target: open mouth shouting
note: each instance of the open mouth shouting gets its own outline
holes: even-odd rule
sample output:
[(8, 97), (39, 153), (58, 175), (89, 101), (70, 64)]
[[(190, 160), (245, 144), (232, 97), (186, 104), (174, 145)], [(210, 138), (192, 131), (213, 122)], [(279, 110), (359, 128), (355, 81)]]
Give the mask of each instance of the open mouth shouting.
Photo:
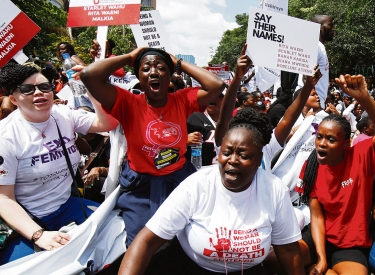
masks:
[(227, 182), (233, 182), (237, 180), (238, 180), (238, 179), (241, 175), (240, 171), (239, 170), (232, 167), (233, 168), (229, 168), (225, 169), (225, 177)]
[(317, 158), (319, 163), (325, 163), (328, 154), (326, 150), (320, 149), (315, 150), (317, 151)]
[(160, 82), (158, 81), (151, 81), (150, 83), (150, 87), (153, 92), (156, 92), (160, 90)]

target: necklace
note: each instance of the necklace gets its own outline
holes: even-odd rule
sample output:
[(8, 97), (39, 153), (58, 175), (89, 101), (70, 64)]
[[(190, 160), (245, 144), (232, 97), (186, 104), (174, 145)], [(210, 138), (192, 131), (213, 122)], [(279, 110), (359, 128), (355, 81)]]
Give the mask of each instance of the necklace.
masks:
[(162, 114), (167, 105), (168, 101), (167, 102), (166, 104), (161, 111), (162, 112), (159, 112), (152, 106), (148, 103), (148, 100), (147, 102), (148, 104), (151, 109), (156, 113), (157, 113), (158, 116), (161, 121), (163, 117)]
[(46, 135), (44, 134), (47, 129), (49, 125), (51, 116), (48, 118), (48, 122), (47, 124), (43, 130), (43, 131), (41, 130), (30, 122), (28, 122), (29, 124), (30, 125), (34, 128), (40, 132), (43, 139), (46, 138)]

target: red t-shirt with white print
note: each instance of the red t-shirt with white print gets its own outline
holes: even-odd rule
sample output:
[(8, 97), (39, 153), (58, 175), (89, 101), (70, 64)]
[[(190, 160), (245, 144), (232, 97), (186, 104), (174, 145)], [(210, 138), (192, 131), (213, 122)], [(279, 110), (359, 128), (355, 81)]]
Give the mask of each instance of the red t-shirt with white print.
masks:
[[(318, 171), (315, 185), (309, 197), (317, 198), (323, 209), (325, 217), (326, 239), (336, 246), (341, 248), (360, 247), (371, 247), (372, 241), (369, 230), (370, 214), (372, 202), (372, 194), (375, 159), (374, 148), (372, 142), (372, 138), (347, 149), (346, 154), (343, 160), (340, 164), (335, 166), (323, 165), (318, 164)], [(306, 166), (306, 161), (300, 173), (300, 179), (295, 191), (302, 192), (301, 184)]]
[[(200, 87), (183, 89), (176, 92), (168, 94), (168, 100), (166, 106), (161, 108), (156, 108), (149, 105), (146, 100), (145, 94), (135, 95), (126, 90), (116, 87), (117, 91), (117, 96), (116, 101), (112, 109), (104, 108), (103, 109), (117, 119), (122, 124), (127, 142), (127, 147), (128, 162), (131, 169), (139, 173), (145, 173), (153, 175), (167, 175), (181, 168), (186, 162), (184, 155), (186, 151), (187, 137), (187, 128), (186, 121), (191, 113), (204, 110), (200, 110), (197, 100), (197, 93)], [(157, 168), (156, 161), (161, 165)]]

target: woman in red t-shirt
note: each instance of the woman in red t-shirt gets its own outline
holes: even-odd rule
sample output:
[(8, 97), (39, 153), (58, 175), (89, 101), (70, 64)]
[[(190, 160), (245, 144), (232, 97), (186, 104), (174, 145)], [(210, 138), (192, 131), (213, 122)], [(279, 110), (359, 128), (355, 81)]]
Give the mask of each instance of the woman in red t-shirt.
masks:
[[(88, 66), (81, 74), (81, 79), (95, 99), (99, 101), (105, 110), (119, 121), (124, 130), (128, 145), (127, 152), (128, 160), (124, 163), (119, 179), (123, 192), (118, 201), (118, 206), (123, 212), (127, 233), (127, 245), (129, 246), (134, 237), (144, 226), (165, 199), (181, 181), (196, 170), (190, 162), (186, 161), (185, 156), (188, 133), (186, 123), (188, 116), (194, 112), (204, 111), (206, 106), (220, 95), (225, 86), (222, 80), (208, 71), (181, 60), (161, 50), (153, 48), (138, 48), (131, 53), (100, 60)], [(133, 66), (135, 75), (139, 80), (143, 94), (135, 95), (127, 91), (108, 83), (109, 76), (120, 67)], [(171, 77), (175, 72), (188, 74), (200, 83), (201, 87), (182, 89), (174, 93), (168, 93)]]
[[(332, 114), (323, 119), (318, 128), (315, 141), (316, 150), (312, 152), (301, 171), (299, 187), (303, 190), (302, 200), (310, 205), (311, 221), (309, 230), (303, 233), (303, 240), (299, 241), (303, 252), (306, 266), (311, 266), (309, 274), (368, 274), (368, 255), (372, 242), (369, 230), (369, 224), (372, 201), (372, 180), (375, 173), (375, 154), (374, 149), (375, 139), (370, 139), (350, 148), (350, 135), (351, 131), (349, 121), (338, 115)], [(371, 118), (375, 120), (375, 101), (369, 96), (365, 80), (362, 75), (352, 76), (348, 75), (342, 76), (335, 81), (344, 92), (357, 100), (365, 109)]]

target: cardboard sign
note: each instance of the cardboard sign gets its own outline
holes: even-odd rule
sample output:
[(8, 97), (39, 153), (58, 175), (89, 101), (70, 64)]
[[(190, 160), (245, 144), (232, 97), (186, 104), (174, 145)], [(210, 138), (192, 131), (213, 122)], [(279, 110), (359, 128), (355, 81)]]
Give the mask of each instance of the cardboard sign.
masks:
[(286, 15), (288, 14), (288, 0), (263, 0), (263, 9), (269, 11), (279, 13)]
[[(257, 86), (260, 91), (264, 92), (277, 82), (280, 78), (281, 70), (267, 68), (265, 67), (255, 66), (255, 77), (257, 81)], [(288, 15), (288, 0), (264, 0), (262, 4), (263, 9), (266, 10), (276, 12), (282, 14)]]
[(98, 26), (97, 29), (97, 35), (96, 40), (99, 44), (101, 48), (100, 55), (100, 57), (99, 58), (95, 57), (95, 61), (102, 59), (105, 59), (106, 51), (106, 45), (108, 29), (108, 26)]
[(154, 10), (150, 11), (141, 11), (139, 19), (139, 24), (129, 26), (131, 27), (137, 46), (137, 47), (141, 47), (145, 46), (149, 47), (156, 48), (169, 52), (171, 51), (171, 47), (168, 39), (162, 19), (158, 10)]
[(248, 47), (246, 52), (250, 57), (255, 65), (296, 73), (311, 75), (314, 73), (313, 69), (316, 64), (317, 60), (319, 37), (320, 25), (315, 23), (252, 7), (250, 7), (247, 40)]
[(217, 64), (208, 64), (210, 65), (206, 67), (206, 71), (207, 70), (221, 78), (223, 80), (228, 80), (230, 79), (229, 74), (229, 66), (225, 65)]
[(137, 24), (139, 19), (140, 5), (141, 0), (70, 0), (67, 27), (97, 26), (121, 25), (130, 24)]
[(255, 66), (256, 84), (256, 85), (261, 92), (263, 92), (270, 88), (273, 85), (280, 79), (280, 70), (268, 69), (270, 68)]
[(0, 0), (0, 7), (1, 5), (0, 14), (0, 67), (4, 66), (7, 62), (21, 50), (39, 31), (41, 29), (24, 13), (15, 5), (11, 1), (7, 0)]

